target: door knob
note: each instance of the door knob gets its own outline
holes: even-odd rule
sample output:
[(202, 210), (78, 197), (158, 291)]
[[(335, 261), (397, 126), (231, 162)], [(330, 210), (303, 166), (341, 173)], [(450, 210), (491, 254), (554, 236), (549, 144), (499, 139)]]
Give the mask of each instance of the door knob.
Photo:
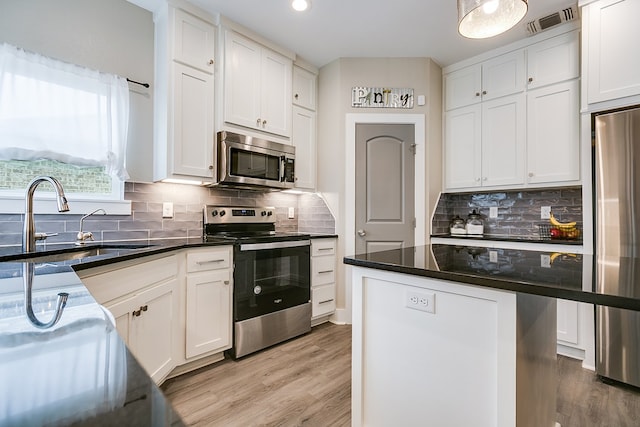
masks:
[(366, 233), (364, 230), (360, 229), (361, 230), (357, 230), (357, 234), (361, 237), (363, 237), (367, 234)]

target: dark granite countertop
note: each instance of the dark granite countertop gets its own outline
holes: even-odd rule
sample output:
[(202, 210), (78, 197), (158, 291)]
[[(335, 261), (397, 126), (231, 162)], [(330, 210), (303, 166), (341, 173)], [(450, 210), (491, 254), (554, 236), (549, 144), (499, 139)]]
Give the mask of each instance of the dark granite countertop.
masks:
[[(199, 238), (87, 244), (83, 249), (69, 245), (38, 245), (37, 255), (49, 255), (107, 247), (103, 254), (65, 261), (53, 261), (49, 258), (35, 259), (31, 262), (22, 262), (21, 248), (9, 247), (0, 249), (0, 379), (0, 426), (65, 425), (92, 426), (98, 425), (181, 426), (182, 422), (162, 393), (134, 358), (118, 335), (109, 313), (95, 301), (74, 271), (95, 267), (179, 249), (230, 244), (226, 239), (204, 242)], [(31, 299), (33, 312), (38, 321), (45, 323), (51, 320), (58, 292), (70, 294), (59, 323), (48, 329), (39, 328), (28, 318), (25, 276), (29, 276), (27, 265), (33, 266)]]
[[(640, 311), (640, 297), (635, 290), (618, 287), (609, 289), (605, 292), (595, 292), (592, 280), (594, 257), (589, 255), (516, 249), (493, 249), (455, 245), (434, 244), (344, 257), (345, 264), (414, 275), (503, 290), (532, 294), (607, 306)], [(640, 268), (638, 260), (621, 259), (616, 261), (623, 265), (628, 265), (630, 269)], [(419, 258), (416, 254), (426, 254)]]

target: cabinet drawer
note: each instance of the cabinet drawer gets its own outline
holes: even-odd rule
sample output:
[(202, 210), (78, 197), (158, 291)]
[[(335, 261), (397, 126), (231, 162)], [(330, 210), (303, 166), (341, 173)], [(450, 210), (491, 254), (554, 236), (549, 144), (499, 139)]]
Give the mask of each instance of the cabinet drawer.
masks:
[[(176, 254), (145, 262), (144, 258), (137, 260), (138, 264), (122, 267), (116, 270), (112, 270), (93, 275), (90, 269), (88, 275), (80, 278), (98, 303), (103, 304), (120, 298), (125, 295), (131, 295), (143, 289), (168, 280), (177, 277), (178, 271), (178, 263)], [(118, 266), (115, 264), (110, 267)]]
[(335, 255), (336, 247), (336, 239), (311, 239), (311, 256), (313, 257), (317, 256), (330, 255)]
[(335, 282), (335, 257), (331, 256), (323, 257), (312, 258), (311, 263), (311, 285), (313, 286), (322, 285)]
[(211, 249), (196, 251), (191, 251), (187, 253), (187, 272), (190, 273), (194, 272), (229, 268), (231, 263), (231, 248), (227, 247), (219, 249)]
[(331, 284), (322, 286), (312, 289), (312, 317), (322, 316), (334, 312), (336, 307), (335, 298), (335, 285)]

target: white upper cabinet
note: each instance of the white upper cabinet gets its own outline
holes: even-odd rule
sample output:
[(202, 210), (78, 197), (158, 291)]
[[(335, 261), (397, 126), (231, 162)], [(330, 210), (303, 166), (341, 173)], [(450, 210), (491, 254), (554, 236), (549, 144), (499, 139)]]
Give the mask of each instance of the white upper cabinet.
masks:
[[(444, 74), (446, 111), (445, 116), (444, 166), (445, 191), (463, 191), (480, 187), (505, 189), (574, 184), (580, 184), (579, 115), (579, 96), (578, 87), (579, 67), (578, 34), (576, 30), (571, 30), (508, 53)], [(483, 82), (481, 92), (472, 90), (479, 79)]]
[(561, 183), (580, 180), (579, 99), (579, 88), (577, 79), (568, 81), (543, 87), (529, 92), (527, 96), (527, 182), (531, 184), (544, 184)]
[(579, 77), (580, 68), (579, 59), (579, 43), (578, 34), (575, 30), (574, 31), (543, 41), (527, 47), (527, 84), (528, 89), (533, 89), (547, 85), (577, 78)]
[(314, 111), (316, 110), (316, 96), (317, 78), (316, 74), (310, 72), (298, 66), (294, 66), (293, 71), (293, 88), (292, 92), (293, 96), (292, 102), (295, 105)]
[(640, 26), (637, 21), (640, 16), (640, 1), (634, 0), (600, 0), (587, 5), (582, 9), (583, 27), (583, 59), (585, 63), (583, 68), (587, 82), (587, 100), (589, 104), (621, 98), (640, 94), (640, 50), (636, 44), (640, 37)]
[(508, 95), (523, 91), (525, 87), (525, 63), (523, 51), (516, 51), (445, 74), (444, 78), (445, 92), (445, 110), (449, 110)]
[(482, 97), (484, 101), (516, 93), (521, 92), (525, 89), (525, 63), (524, 52), (519, 50), (493, 58), (482, 63)]
[(295, 148), (295, 187), (305, 189), (315, 189), (316, 179), (316, 112), (305, 109), (298, 106), (293, 106), (293, 115), (292, 141)]
[(225, 33), (224, 114), (224, 121), (260, 131), (288, 137), (291, 135), (291, 121), (292, 63), (290, 59), (228, 29)]
[(182, 10), (168, 6), (154, 15), (155, 25), (155, 81), (156, 87), (154, 103), (154, 180), (172, 179), (211, 182), (213, 178), (215, 160), (214, 155), (214, 81), (215, 27), (208, 22)]
[(212, 25), (177, 8), (174, 13), (173, 60), (195, 68), (212, 75), (214, 71), (214, 60), (213, 53), (215, 50), (215, 30)]

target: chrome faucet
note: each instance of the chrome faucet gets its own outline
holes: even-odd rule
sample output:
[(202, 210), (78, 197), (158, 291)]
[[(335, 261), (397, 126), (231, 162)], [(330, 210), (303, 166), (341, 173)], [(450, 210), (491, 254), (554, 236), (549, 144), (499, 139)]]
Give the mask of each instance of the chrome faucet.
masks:
[(92, 212), (81, 217), (80, 222), (80, 229), (76, 236), (76, 240), (75, 244), (79, 246), (84, 245), (86, 240), (94, 240), (92, 232), (83, 232), (83, 221), (88, 217), (102, 211), (102, 215), (106, 215), (106, 211), (100, 208), (95, 210)]
[(58, 180), (49, 176), (40, 176), (35, 178), (28, 184), (25, 196), (25, 212), (24, 227), (22, 243), (23, 252), (34, 252), (36, 248), (35, 242), (36, 238), (33, 209), (33, 200), (35, 191), (38, 185), (43, 182), (46, 181), (52, 184), (56, 193), (56, 198), (58, 210), (60, 212), (70, 211), (65, 194), (62, 186)]

